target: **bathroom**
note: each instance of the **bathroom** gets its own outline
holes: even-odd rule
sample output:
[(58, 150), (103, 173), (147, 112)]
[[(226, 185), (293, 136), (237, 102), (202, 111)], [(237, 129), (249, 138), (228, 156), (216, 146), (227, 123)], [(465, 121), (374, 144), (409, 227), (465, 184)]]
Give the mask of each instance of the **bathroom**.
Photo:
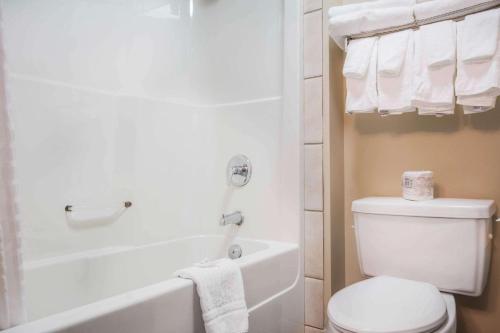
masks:
[[(500, 105), (495, 96), (493, 106), (470, 113), (455, 83), (452, 109), (423, 115), (424, 107), (386, 114), (381, 106), (369, 112), (352, 110), (354, 80), (345, 76), (350, 50), (370, 38), (377, 39), (380, 65), (382, 38), (401, 31), (420, 31), (443, 21), (458, 26), (477, 15), (489, 15), (480, 32), (486, 36), (490, 26), (500, 27), (500, 0), (251, 0), (0, 0), (1, 88), (0, 171), (0, 331), (10, 333), (88, 332), (249, 333), (425, 332), (500, 333), (500, 244), (496, 211), (500, 196)], [(434, 309), (423, 295), (418, 300), (426, 305), (429, 318), (415, 318), (406, 313), (420, 313), (415, 301), (405, 294), (413, 284), (432, 293)], [(422, 189), (428, 197), (408, 197), (412, 176), (427, 177)], [(488, 72), (500, 86), (500, 52), (495, 50), (496, 71)], [(362, 299), (387, 290), (387, 301)], [(357, 298), (346, 297), (356, 287), (368, 288)], [(471, 282), (463, 289), (450, 287), (451, 281)], [(453, 81), (460, 70), (459, 59), (453, 59)], [(407, 314), (383, 307), (392, 301)], [(443, 259), (448, 272), (431, 264)], [(415, 321), (435, 320), (424, 328)], [(404, 22), (400, 12), (409, 13), (410, 21)], [(378, 264), (373, 274), (370, 257)], [(466, 48), (455, 47), (453, 57)], [(393, 246), (401, 256), (392, 257)], [(345, 317), (341, 305), (350, 309)]]

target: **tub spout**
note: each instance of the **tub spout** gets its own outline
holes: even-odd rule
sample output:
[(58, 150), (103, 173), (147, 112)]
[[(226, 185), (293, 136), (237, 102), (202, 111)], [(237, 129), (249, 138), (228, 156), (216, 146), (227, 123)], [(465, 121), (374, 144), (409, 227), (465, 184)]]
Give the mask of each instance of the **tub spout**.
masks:
[(239, 226), (243, 223), (244, 219), (244, 218), (241, 212), (239, 211), (234, 212), (229, 214), (223, 214), (220, 220), (220, 225), (225, 226), (223, 225), (234, 224)]

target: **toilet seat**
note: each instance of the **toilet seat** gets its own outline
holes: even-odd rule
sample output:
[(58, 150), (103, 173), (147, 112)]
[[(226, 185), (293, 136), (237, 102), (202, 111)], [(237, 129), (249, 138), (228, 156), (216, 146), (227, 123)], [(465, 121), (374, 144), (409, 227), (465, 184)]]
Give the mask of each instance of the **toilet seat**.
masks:
[(438, 330), (448, 320), (447, 305), (443, 296), (435, 286), (426, 283), (385, 276), (380, 276), (356, 283), (336, 293), (331, 299), (328, 306), (328, 315), (331, 325), (335, 326), (339, 332), (374, 333), (426, 333)]

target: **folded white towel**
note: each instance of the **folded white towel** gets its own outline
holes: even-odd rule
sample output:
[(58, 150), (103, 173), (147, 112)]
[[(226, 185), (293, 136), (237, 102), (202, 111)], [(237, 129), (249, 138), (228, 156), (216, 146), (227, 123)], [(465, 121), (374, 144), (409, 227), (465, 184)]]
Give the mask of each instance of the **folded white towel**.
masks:
[(418, 108), (418, 115), (430, 115), (438, 117), (441, 117), (446, 115), (450, 115), (454, 114), (454, 105), (450, 106), (452, 107), (432, 107), (434, 106), (427, 107), (423, 106)]
[[(343, 15), (331, 17), (329, 20), (329, 32), (332, 37), (337, 36), (344, 37), (362, 32), (362, 28), (366, 25), (366, 11), (362, 10), (356, 12), (350, 12)], [(338, 45), (343, 49), (345, 45)]]
[(382, 9), (392, 7), (399, 7), (403, 6), (410, 7), (414, 6), (416, 2), (415, 0), (380, 0), (376, 1), (370, 1), (357, 3), (339, 6), (333, 6), (329, 8), (328, 13), (330, 18), (364, 10), (371, 9)]
[(484, 108), (494, 108), (494, 107), (496, 100), (496, 96), (491, 95), (487, 94), (477, 94), (479, 95), (457, 96), (457, 103), (462, 105), (471, 106), (476, 106)]
[(475, 95), (471, 96), (457, 96), (457, 103), (462, 105), (464, 114), (474, 114), (488, 111), (494, 109), (496, 101), (496, 96), (482, 95)]
[(419, 114), (427, 114), (444, 115), (453, 113), (455, 100), (453, 80), (455, 72), (456, 64), (454, 63), (436, 68), (429, 68), (426, 64), (423, 55), (423, 44), (421, 31), (417, 30), (414, 34), (414, 60), (415, 68), (413, 83), (413, 90), (412, 105), (419, 108)]
[(414, 42), (414, 31), (410, 30), (405, 30), (380, 37), (379, 44), (377, 81), (378, 91), (378, 104), (379, 113), (392, 115), (415, 111), (416, 109), (411, 105), (414, 56), (414, 52), (413, 48)]
[(366, 74), (370, 61), (371, 51), (376, 40), (375, 38), (365, 38), (361, 39), (352, 40), (349, 44), (347, 48), (347, 53), (344, 64), (343, 69), (343, 75), (347, 78), (351, 78), (362, 79)]
[[(343, 14), (335, 14), (329, 18), (329, 30), (330, 34), (339, 47), (344, 49), (344, 43), (346, 36), (397, 26), (414, 23), (413, 11), (413, 7), (409, 5), (405, 7), (404, 2), (395, 7), (383, 8), (371, 7), (364, 4), (356, 10), (350, 10), (343, 12), (338, 9), (336, 10)], [(333, 7), (334, 8), (340, 8), (345, 6)], [(414, 4), (414, 0), (410, 1)]]
[(436, 68), (454, 63), (456, 60), (456, 25), (454, 21), (449, 20), (421, 26), (420, 31), (422, 46), (422, 53), (424, 57), (426, 65), (432, 68)]
[[(407, 49), (409, 42), (409, 36), (412, 35), (411, 44), (413, 44), (413, 30), (404, 30), (402, 31), (388, 34), (380, 37), (378, 51), (378, 64), (377, 71), (379, 75), (388, 76), (397, 76), (400, 74), (401, 68), (404, 62)], [(413, 45), (411, 45), (412, 49)]]
[(462, 61), (466, 63), (471, 62), (479, 62), (490, 59), (492, 58), (496, 51), (500, 27), (500, 8), (498, 8), (466, 16), (463, 24), (462, 33), (462, 45), (461, 49)]
[(476, 6), (480, 6), (485, 3), (491, 2), (491, 0), (436, 0), (432, 1), (427, 1), (416, 4), (414, 8), (414, 12), (416, 20), (419, 21), (424, 20), (438, 16), (442, 18), (452, 17), (458, 12), (467, 8)]
[(413, 23), (414, 21), (413, 10), (413, 6), (399, 6), (395, 7), (378, 9), (370, 9), (365, 11), (366, 20), (364, 21), (364, 25), (361, 32), (367, 32), (382, 29), (386, 29), (391, 27), (400, 26)]
[(377, 89), (376, 85), (377, 75), (376, 69), (377, 63), (378, 37), (372, 37), (369, 39), (373, 39), (372, 48), (368, 49), (360, 50), (360, 52), (364, 52), (370, 54), (368, 68), (364, 77), (358, 78), (346, 77), (346, 87), (347, 91), (346, 104), (346, 113), (366, 113), (373, 112), (377, 109), (378, 103)]
[(248, 332), (248, 312), (245, 300), (243, 282), (241, 272), (239, 266), (233, 261), (229, 259), (222, 259), (212, 262), (204, 263), (178, 271), (176, 275), (181, 278), (190, 279), (195, 283), (199, 297), (206, 333), (243, 333)]
[(465, 21), (457, 23), (457, 46), (458, 50), (457, 59), (457, 76), (455, 82), (455, 87), (457, 98), (457, 103), (463, 105), (464, 113), (468, 114), (488, 111), (495, 107), (496, 99), (500, 94), (500, 46), (500, 35), (497, 35), (497, 46), (494, 55), (489, 59), (473, 62), (464, 62), (464, 52), (467, 48), (467, 43), (475, 44), (475, 42), (465, 39)]

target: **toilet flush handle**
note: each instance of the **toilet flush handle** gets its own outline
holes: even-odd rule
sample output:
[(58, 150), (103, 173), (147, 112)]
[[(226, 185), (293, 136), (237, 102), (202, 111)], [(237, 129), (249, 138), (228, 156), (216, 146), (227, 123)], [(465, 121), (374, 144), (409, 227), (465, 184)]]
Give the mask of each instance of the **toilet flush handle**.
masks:
[[(488, 237), (490, 241), (493, 240), (494, 237), (492, 233), (490, 232), (488, 235)], [(500, 218), (498, 218), (494, 221), (499, 222), (500, 222)]]

